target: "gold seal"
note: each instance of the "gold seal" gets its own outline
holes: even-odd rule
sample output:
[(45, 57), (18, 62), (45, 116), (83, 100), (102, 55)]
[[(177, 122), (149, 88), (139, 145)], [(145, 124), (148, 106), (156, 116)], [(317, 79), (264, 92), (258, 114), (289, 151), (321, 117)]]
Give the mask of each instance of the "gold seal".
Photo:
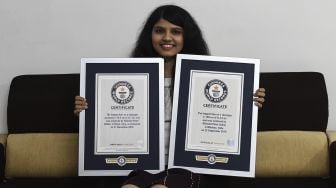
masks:
[(105, 163), (108, 164), (118, 164), (119, 166), (123, 166), (127, 164), (134, 164), (138, 163), (138, 158), (127, 158), (123, 156), (119, 156), (118, 158), (105, 158)]
[(211, 154), (207, 156), (197, 155), (195, 155), (196, 162), (197, 161), (204, 161), (210, 163), (208, 164), (223, 163), (228, 163), (229, 159), (228, 157), (219, 157), (215, 156), (217, 155)]

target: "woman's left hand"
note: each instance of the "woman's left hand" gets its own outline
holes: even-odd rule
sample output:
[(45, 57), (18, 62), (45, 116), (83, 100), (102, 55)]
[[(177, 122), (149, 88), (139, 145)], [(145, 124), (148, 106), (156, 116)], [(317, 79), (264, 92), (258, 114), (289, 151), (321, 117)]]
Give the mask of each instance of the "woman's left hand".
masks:
[(253, 99), (255, 103), (255, 104), (258, 108), (262, 108), (264, 101), (265, 103), (265, 98), (264, 98), (266, 94), (265, 88), (258, 88), (254, 94), (254, 99)]

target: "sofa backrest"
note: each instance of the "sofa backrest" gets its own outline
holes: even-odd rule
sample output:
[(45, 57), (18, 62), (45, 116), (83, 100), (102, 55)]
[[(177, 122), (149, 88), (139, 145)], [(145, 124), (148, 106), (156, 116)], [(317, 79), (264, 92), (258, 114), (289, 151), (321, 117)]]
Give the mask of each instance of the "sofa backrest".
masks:
[(260, 87), (266, 88), (266, 94), (264, 106), (258, 113), (258, 131), (279, 130), (292, 130), (315, 131), (325, 131), (327, 127), (328, 117), (328, 98), (326, 86), (324, 78), (322, 74), (317, 72), (281, 72), (277, 73), (262, 73), (260, 76)]
[[(79, 74), (51, 74), (47, 75), (23, 75), (15, 77), (12, 81), (9, 92), (7, 113), (8, 129), (8, 133), (59, 132), (78, 132), (78, 118), (73, 114), (74, 102), (74, 97), (79, 94)], [(260, 87), (266, 88), (266, 101), (258, 116), (258, 131), (281, 130), (325, 131), (327, 126), (328, 118), (328, 96), (324, 78), (322, 74), (317, 72), (280, 72), (276, 73), (260, 73)]]
[(74, 132), (78, 132), (78, 117), (75, 116), (73, 112), (74, 106), (74, 97), (79, 94), (79, 74), (51, 74), (47, 75), (23, 75), (15, 77), (12, 81), (10, 87), (8, 100), (7, 117), (8, 133), (26, 133), (41, 132), (39, 133), (48, 132), (58, 133), (67, 132), (69, 133)]

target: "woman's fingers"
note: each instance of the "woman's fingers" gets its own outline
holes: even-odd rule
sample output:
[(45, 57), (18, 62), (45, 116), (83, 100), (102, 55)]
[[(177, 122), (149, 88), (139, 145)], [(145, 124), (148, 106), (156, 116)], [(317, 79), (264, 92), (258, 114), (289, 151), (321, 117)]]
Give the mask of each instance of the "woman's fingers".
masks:
[(266, 97), (265, 88), (259, 88), (259, 90), (258, 88), (254, 94), (254, 97), (257, 97), (253, 99), (255, 101), (255, 105), (259, 108), (262, 108), (264, 101), (265, 103), (265, 97), (264, 99), (265, 95)]
[(80, 96), (75, 96), (75, 100), (74, 104), (75, 104), (74, 110), (74, 114), (79, 115), (80, 112), (86, 109), (87, 109), (88, 106), (88, 102), (87, 104), (86, 99)]
[(262, 104), (257, 102), (253, 103), (259, 108), (262, 108)]
[(265, 102), (265, 98), (254, 98), (254, 101), (260, 103), (264, 103)]
[(256, 97), (265, 97), (266, 96), (265, 89), (266, 88), (261, 88), (257, 89), (257, 90), (254, 95)]

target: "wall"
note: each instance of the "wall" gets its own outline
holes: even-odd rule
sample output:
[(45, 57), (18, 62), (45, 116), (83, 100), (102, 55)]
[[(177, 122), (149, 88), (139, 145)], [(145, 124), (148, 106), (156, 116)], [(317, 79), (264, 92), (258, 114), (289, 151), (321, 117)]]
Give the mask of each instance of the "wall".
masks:
[[(28, 1), (16, 0), (0, 0), (0, 133), (7, 133), (6, 118), (7, 97), (10, 80), (15, 76), (22, 74), (69, 73), (78, 73), (80, 69), (80, 57), (127, 57), (134, 44), (136, 37), (143, 22), (151, 10), (158, 5), (170, 3), (175, 1), (159, 1), (152, 0), (142, 1), (120, 0), (100, 0), (96, 1), (84, 0), (32, 0)], [(190, 11), (200, 25), (213, 55), (222, 56), (261, 58), (261, 71), (265, 72), (286, 71), (315, 71), (322, 72), (325, 76), (329, 97), (330, 113), (328, 130), (336, 130), (336, 87), (335, 83), (336, 57), (335, 49), (336, 39), (336, 27), (334, 23), (336, 16), (336, 1), (330, 0), (315, 1), (311, 0), (253, 0), (249, 1), (237, 0), (212, 0), (208, 1), (196, 0), (187, 0), (176, 3)], [(51, 107), (46, 105), (46, 110)]]

